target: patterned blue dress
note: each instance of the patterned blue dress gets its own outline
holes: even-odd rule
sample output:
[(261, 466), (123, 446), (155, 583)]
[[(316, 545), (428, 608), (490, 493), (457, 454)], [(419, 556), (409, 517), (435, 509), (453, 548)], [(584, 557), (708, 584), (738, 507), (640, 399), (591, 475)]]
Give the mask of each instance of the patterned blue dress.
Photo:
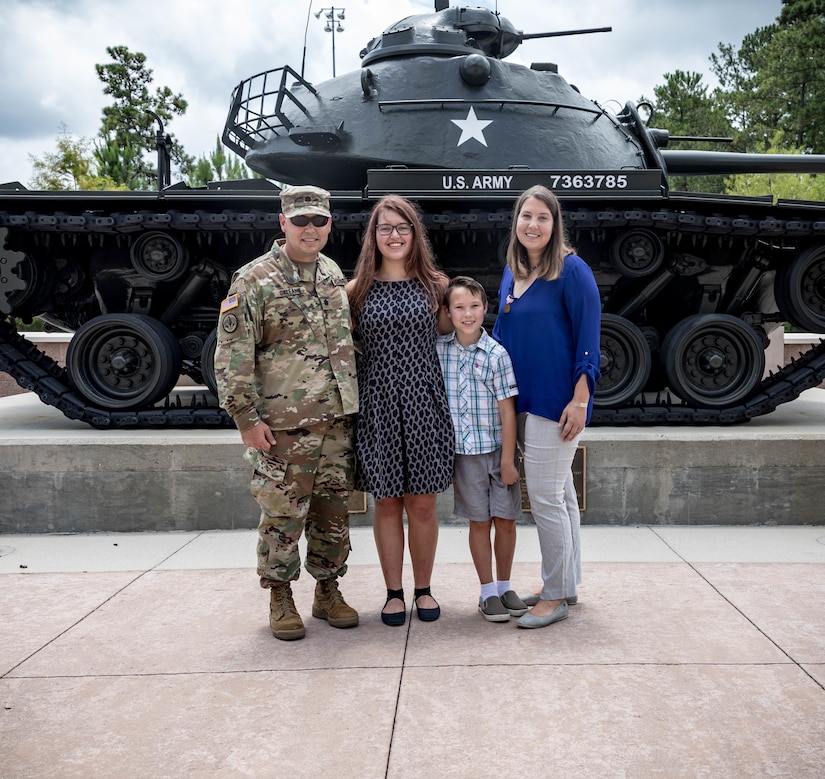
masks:
[(452, 482), (454, 452), (454, 435), (446, 393), (435, 346), (437, 315), (431, 312), (429, 301), (421, 284), (416, 280), (399, 281), (373, 281), (356, 328), (363, 355), (358, 367), (359, 411), (356, 427), (356, 489), (372, 493), (375, 498), (401, 497), (405, 494), (425, 494), (443, 492)]

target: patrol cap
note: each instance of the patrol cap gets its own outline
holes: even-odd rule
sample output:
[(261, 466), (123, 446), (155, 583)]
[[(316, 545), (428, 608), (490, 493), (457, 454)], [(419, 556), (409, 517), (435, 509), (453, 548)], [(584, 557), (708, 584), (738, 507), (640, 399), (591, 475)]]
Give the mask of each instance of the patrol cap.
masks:
[(306, 185), (307, 186), (293, 186), (283, 189), (280, 194), (281, 206), (283, 215), (288, 218), (303, 215), (320, 215), (331, 217), (329, 203), (330, 193), (318, 187)]

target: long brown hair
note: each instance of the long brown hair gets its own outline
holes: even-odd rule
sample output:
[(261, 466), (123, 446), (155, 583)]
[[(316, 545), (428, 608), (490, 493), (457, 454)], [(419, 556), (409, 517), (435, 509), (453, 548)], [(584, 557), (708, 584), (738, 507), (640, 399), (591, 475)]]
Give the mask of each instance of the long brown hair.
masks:
[(530, 273), (530, 263), (526, 249), (519, 240), (517, 234), (518, 219), (526, 201), (531, 198), (535, 198), (545, 203), (553, 218), (553, 231), (550, 239), (544, 248), (539, 262), (538, 277), (550, 280), (558, 278), (563, 268), (565, 257), (576, 250), (567, 243), (566, 229), (563, 222), (560, 204), (556, 196), (547, 188), (541, 185), (535, 185), (522, 193), (515, 204), (509, 243), (506, 255), (506, 263), (516, 279), (525, 279)]
[(423, 287), (431, 304), (433, 313), (438, 311), (442, 298), (443, 290), (448, 280), (445, 274), (437, 269), (432, 249), (418, 209), (410, 200), (394, 195), (388, 195), (379, 200), (373, 208), (364, 233), (362, 245), (353, 275), (353, 285), (348, 296), (354, 320), (358, 319), (371, 286), (382, 263), (382, 258), (378, 250), (375, 235), (379, 218), (383, 210), (392, 210), (412, 225), (412, 245), (405, 267), (408, 277), (417, 279)]

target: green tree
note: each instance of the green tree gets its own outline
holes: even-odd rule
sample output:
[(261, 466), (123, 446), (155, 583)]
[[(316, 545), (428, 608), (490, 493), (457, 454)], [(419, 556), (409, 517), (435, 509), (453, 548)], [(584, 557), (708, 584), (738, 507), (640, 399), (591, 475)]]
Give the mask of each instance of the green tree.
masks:
[(251, 178), (263, 178), (260, 174), (250, 171), (242, 160), (236, 157), (232, 157), (227, 161), (226, 180), (235, 180)]
[(146, 183), (139, 173), (141, 162), (142, 151), (134, 146), (130, 136), (117, 136), (113, 133), (109, 133), (105, 136), (100, 136), (94, 151), (95, 157), (101, 170), (106, 171), (108, 176), (113, 180), (119, 182), (122, 187), (133, 190), (146, 188)]
[(825, 0), (783, 0), (783, 8), (779, 17), (779, 28), (771, 44), (769, 68), (764, 77), (763, 88), (768, 95), (782, 89), (779, 100), (787, 100), (786, 116), (778, 127), (788, 135), (788, 141), (797, 147), (813, 153), (825, 153), (825, 127), (822, 120), (825, 115), (825, 23)]
[(34, 189), (47, 190), (106, 190), (127, 188), (104, 175), (100, 175), (90, 140), (83, 138), (75, 138), (69, 134), (64, 125), (56, 140), (56, 152), (47, 153), (40, 157), (29, 155), (34, 175), (28, 186)]
[(732, 122), (739, 128), (748, 151), (764, 151), (773, 141), (775, 131), (780, 130), (789, 147), (815, 153), (825, 153), (825, 127), (821, 119), (825, 114), (825, 47), (821, 44), (825, 37), (825, 0), (783, 0), (783, 7), (776, 23), (757, 30), (744, 38), (739, 49), (729, 45), (720, 45), (719, 54), (711, 56), (712, 69), (721, 83), (720, 97)]
[(189, 180), (190, 186), (206, 186), (210, 181), (214, 180), (213, 169), (211, 163), (206, 157), (202, 155), (197, 160), (190, 174)]
[(209, 157), (210, 162), (216, 174), (218, 180), (224, 180), (224, 176), (228, 161), (226, 150), (220, 141), (220, 137), (216, 135), (216, 145)]
[[(726, 192), (734, 195), (757, 196), (769, 194), (776, 198), (825, 201), (825, 176), (819, 175), (787, 173), (781, 174), (748, 174), (731, 175), (726, 181)], [(802, 153), (802, 150), (789, 148), (783, 133), (779, 131), (774, 135), (770, 145), (765, 151), (772, 154), (793, 153)]]
[(737, 151), (756, 151), (755, 146), (764, 146), (764, 139), (769, 133), (769, 128), (775, 127), (779, 117), (776, 113), (776, 108), (757, 88), (758, 73), (764, 69), (765, 53), (774, 30), (772, 26), (757, 29), (754, 33), (745, 36), (739, 49), (730, 44), (719, 44), (719, 54), (711, 54), (710, 58), (712, 70), (720, 82), (720, 87), (715, 93), (715, 97), (724, 110), (729, 121), (738, 132), (736, 147)]
[(18, 332), (42, 332), (47, 331), (48, 325), (41, 317), (33, 317), (31, 321), (25, 321), (22, 319), (15, 317), (11, 317), (12, 324), (13, 324)]
[(255, 177), (246, 166), (244, 162), (234, 155), (229, 156), (220, 140), (220, 136), (216, 136), (216, 146), (209, 155), (201, 155), (193, 167), (189, 177), (189, 183), (193, 186), (205, 186), (211, 181), (222, 181), (251, 178)]
[[(149, 91), (153, 81), (152, 70), (146, 67), (146, 56), (140, 52), (131, 52), (125, 45), (106, 48), (114, 63), (95, 66), (99, 79), (105, 84), (104, 93), (114, 99), (114, 105), (103, 107), (100, 137), (102, 141), (98, 150), (98, 158), (102, 172), (117, 181), (136, 188), (152, 188), (157, 182), (157, 168), (143, 156), (150, 155), (156, 150), (157, 124), (150, 111), (159, 117), (166, 126), (175, 115), (184, 115), (188, 104), (180, 94), (175, 94), (166, 86)], [(180, 143), (170, 134), (172, 163), (176, 165), (182, 175), (188, 174), (194, 160), (186, 154)]]
[[(694, 138), (729, 137), (733, 130), (724, 110), (713, 95), (709, 94), (701, 74), (678, 70), (665, 74), (665, 84), (654, 87), (654, 100), (641, 100), (650, 103), (655, 107), (650, 121), (658, 128), (667, 130), (670, 135)], [(672, 176), (670, 182), (671, 187), (676, 190), (723, 192), (724, 176)], [(668, 148), (719, 149), (719, 142), (681, 141), (675, 139), (668, 142)]]

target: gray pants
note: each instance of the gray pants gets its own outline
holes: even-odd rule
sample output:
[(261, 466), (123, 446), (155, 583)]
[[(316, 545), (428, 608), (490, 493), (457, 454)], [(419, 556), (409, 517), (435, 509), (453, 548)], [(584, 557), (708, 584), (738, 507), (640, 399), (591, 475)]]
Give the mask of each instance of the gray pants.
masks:
[(576, 596), (576, 585), (581, 582), (580, 515), (572, 472), (572, 464), (580, 437), (568, 442), (562, 440), (557, 422), (532, 414), (524, 413), (519, 415), (519, 446), (523, 455), (526, 485), (534, 521), (537, 529), (542, 559), (541, 573), (543, 585), (540, 597), (545, 600), (555, 600)]

